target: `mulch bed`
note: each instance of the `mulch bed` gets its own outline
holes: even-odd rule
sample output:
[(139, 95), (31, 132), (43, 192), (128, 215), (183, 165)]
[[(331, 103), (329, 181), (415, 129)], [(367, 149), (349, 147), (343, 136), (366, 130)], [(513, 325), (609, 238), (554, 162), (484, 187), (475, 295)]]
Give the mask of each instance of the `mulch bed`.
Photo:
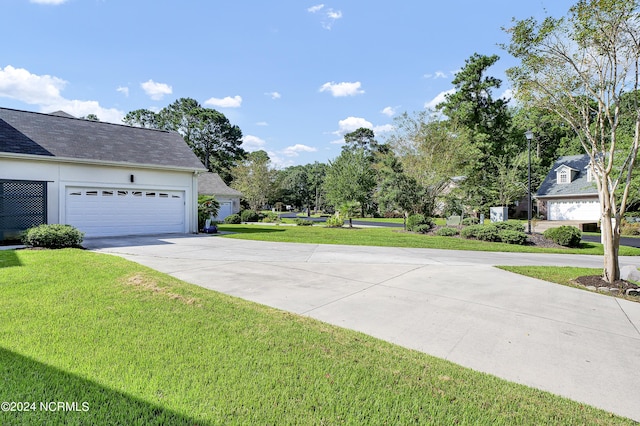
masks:
[(592, 276), (585, 276), (579, 277), (574, 281), (578, 284), (585, 286), (590, 286), (598, 288), (602, 288), (602, 287), (621, 290), (619, 291), (623, 293), (630, 289), (639, 289), (639, 286), (628, 281), (622, 280), (617, 280), (612, 283), (608, 283), (607, 281), (603, 280), (601, 276), (597, 275)]

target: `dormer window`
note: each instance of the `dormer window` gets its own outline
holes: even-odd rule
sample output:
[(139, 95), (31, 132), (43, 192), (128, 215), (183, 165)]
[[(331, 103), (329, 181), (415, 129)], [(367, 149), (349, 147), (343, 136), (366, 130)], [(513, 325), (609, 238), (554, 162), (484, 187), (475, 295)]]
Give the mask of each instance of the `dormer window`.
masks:
[(562, 170), (561, 170), (558, 175), (558, 183), (564, 184), (569, 183), (568, 174), (566, 169)]

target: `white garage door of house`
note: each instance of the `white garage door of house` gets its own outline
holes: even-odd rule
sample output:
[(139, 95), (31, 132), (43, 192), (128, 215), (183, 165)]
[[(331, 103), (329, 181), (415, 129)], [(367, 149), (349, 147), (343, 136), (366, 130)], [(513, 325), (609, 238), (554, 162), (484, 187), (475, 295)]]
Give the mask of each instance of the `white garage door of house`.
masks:
[(226, 217), (231, 215), (233, 213), (232, 208), (232, 202), (222, 202), (221, 201), (220, 206), (216, 220), (220, 221), (225, 219)]
[(548, 220), (569, 220), (598, 221), (600, 218), (600, 206), (599, 201), (567, 201), (560, 200), (556, 201), (548, 201)]
[(84, 232), (86, 236), (108, 236), (165, 233), (185, 233), (185, 191), (168, 191), (138, 190), (111, 188), (91, 188), (67, 187), (65, 198), (66, 223), (74, 226)]

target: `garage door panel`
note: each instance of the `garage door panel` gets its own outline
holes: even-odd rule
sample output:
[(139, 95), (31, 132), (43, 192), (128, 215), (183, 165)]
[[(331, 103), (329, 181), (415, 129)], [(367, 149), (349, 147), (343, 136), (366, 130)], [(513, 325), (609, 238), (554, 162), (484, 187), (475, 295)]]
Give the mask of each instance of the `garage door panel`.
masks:
[(600, 205), (598, 201), (593, 201), (589, 200), (583, 201), (562, 200), (548, 201), (548, 220), (581, 220), (598, 221), (600, 218)]
[(66, 213), (66, 223), (73, 225), (90, 236), (128, 235), (158, 233), (178, 233), (185, 232), (185, 199), (183, 191), (133, 190), (114, 188), (101, 189), (73, 187), (67, 188), (65, 209)]

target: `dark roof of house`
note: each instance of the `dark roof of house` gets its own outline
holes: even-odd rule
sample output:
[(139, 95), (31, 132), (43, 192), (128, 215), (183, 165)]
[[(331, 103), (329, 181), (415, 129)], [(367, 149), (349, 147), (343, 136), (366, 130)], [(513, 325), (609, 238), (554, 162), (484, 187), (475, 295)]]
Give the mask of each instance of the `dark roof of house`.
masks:
[[(537, 198), (568, 196), (595, 195), (598, 194), (595, 182), (587, 182), (587, 168), (590, 162), (590, 157), (586, 154), (581, 155), (563, 156), (558, 158), (550, 170), (544, 181), (542, 183), (536, 194)], [(571, 183), (561, 184), (557, 183), (557, 175), (556, 170), (562, 166), (566, 166), (577, 171), (574, 175)]]
[(242, 196), (241, 192), (227, 186), (218, 174), (209, 172), (198, 175), (198, 194), (203, 195), (235, 196)]
[(75, 118), (58, 111), (55, 115), (0, 108), (0, 156), (4, 153), (23, 154), (75, 160), (83, 162), (129, 163), (156, 166), (163, 168), (170, 168), (204, 170), (202, 163), (187, 145), (182, 137), (174, 132), (161, 131)]

